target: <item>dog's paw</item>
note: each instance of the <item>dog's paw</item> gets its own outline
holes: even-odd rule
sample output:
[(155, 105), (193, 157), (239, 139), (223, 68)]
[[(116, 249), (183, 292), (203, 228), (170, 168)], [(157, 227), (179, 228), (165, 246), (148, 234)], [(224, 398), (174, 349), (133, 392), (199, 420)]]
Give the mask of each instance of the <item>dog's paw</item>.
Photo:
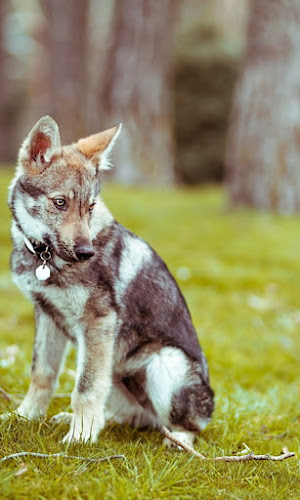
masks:
[(68, 432), (64, 437), (62, 440), (62, 443), (65, 444), (81, 442), (89, 442), (87, 441), (95, 442), (96, 440), (97, 439), (92, 439), (92, 436), (90, 431), (89, 430), (83, 431), (84, 430), (75, 429), (71, 426), (70, 430)]
[(55, 424), (64, 423), (70, 423), (72, 418), (72, 413), (68, 412), (61, 412), (51, 417), (50, 422), (51, 423)]
[(9, 420), (11, 418), (15, 416), (18, 416), (16, 412), (14, 411), (8, 411), (4, 412), (4, 413), (0, 415), (0, 422), (5, 422)]
[(75, 427), (71, 425), (70, 429), (68, 432), (64, 437), (61, 442), (65, 444), (72, 443), (85, 442), (83, 443), (89, 442), (93, 443), (97, 441), (98, 433), (93, 432), (93, 429), (89, 428)]
[(0, 415), (0, 421), (5, 422), (3, 421), (7, 421), (12, 418), (18, 418), (28, 420), (37, 420), (41, 415), (35, 412), (25, 411), (21, 408), (21, 411), (20, 408), (17, 409), (13, 411), (8, 411)]
[(15, 412), (16, 415), (32, 421), (40, 419), (39, 418), (44, 416), (44, 412), (42, 412), (34, 405), (29, 403), (25, 398), (21, 404), (17, 409)]
[(89, 442), (88, 441), (92, 443), (96, 442), (100, 431), (104, 428), (104, 419), (101, 419), (99, 415), (84, 415), (86, 416), (72, 414), (72, 418), (69, 431), (65, 436), (62, 441), (64, 443)]

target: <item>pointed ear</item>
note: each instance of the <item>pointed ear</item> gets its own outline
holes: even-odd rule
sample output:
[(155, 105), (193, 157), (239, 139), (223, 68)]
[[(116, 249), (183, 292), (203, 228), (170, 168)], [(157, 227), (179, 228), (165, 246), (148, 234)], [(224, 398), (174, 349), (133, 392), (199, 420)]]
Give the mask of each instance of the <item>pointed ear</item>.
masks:
[(104, 131), (79, 140), (75, 145), (78, 150), (95, 164), (98, 166), (99, 170), (108, 170), (110, 167), (109, 160), (109, 156), (120, 133), (122, 125), (118, 123), (118, 125)]
[(61, 145), (59, 129), (57, 124), (54, 119), (49, 116), (44, 116), (36, 123), (22, 145), (20, 150), (19, 157), (21, 167), (25, 170), (29, 170), (33, 173), (37, 173), (43, 169), (50, 161), (56, 149)]

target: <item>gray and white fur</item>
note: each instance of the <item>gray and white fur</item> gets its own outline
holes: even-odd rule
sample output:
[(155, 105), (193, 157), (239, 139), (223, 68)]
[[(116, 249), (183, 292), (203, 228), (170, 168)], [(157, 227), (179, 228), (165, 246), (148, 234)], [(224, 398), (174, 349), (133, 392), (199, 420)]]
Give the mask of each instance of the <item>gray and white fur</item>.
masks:
[[(120, 125), (82, 140), (70, 146), (61, 147), (58, 125), (47, 115), (38, 121), (21, 147), (16, 174), (10, 189), (9, 202), (13, 214), (12, 235), (14, 248), (11, 259), (12, 276), (15, 282), (34, 304), (36, 327), (30, 388), (17, 411), (19, 415), (33, 419), (45, 414), (59, 374), (68, 342), (75, 344), (77, 349), (77, 366), (75, 386), (72, 395), (72, 412), (70, 428), (63, 442), (86, 440), (96, 441), (107, 420), (112, 419), (121, 424), (126, 422), (138, 427), (150, 426), (159, 429), (164, 425), (183, 441), (192, 444), (194, 438), (210, 421), (214, 406), (206, 359), (199, 344), (186, 303), (175, 281), (164, 262), (149, 245), (115, 220), (99, 196), (101, 170), (107, 168), (108, 156), (120, 131)], [(24, 237), (36, 248), (49, 249), (52, 258), (47, 262), (51, 273), (49, 279), (40, 282), (34, 272), (42, 263), (39, 252), (33, 253), (25, 243)]]

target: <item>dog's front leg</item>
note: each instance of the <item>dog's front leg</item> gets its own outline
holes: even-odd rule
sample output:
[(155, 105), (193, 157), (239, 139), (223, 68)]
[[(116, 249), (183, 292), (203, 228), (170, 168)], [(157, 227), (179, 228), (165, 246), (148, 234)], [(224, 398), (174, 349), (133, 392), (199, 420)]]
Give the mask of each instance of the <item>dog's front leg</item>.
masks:
[(64, 355), (67, 339), (55, 325), (50, 316), (46, 315), (38, 306), (35, 310), (36, 331), (31, 372), (31, 381), (29, 389), (23, 401), (17, 410), (18, 414), (29, 419), (34, 419), (46, 413), (57, 379), (59, 371)]
[(72, 408), (73, 412), (70, 430), (64, 438), (62, 442), (81, 441), (79, 440), (96, 442), (100, 430), (104, 427), (105, 422), (104, 411), (106, 401), (112, 385), (113, 357), (113, 351), (114, 341), (117, 323), (116, 313), (113, 311), (104, 317), (95, 319), (87, 330), (78, 335), (78, 355), (76, 379), (76, 384), (72, 396)]

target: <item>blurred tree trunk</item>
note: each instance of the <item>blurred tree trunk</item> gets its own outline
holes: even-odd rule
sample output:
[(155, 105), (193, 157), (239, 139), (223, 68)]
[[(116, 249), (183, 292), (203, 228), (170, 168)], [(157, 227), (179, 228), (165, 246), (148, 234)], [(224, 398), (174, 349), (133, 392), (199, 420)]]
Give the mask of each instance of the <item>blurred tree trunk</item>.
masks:
[(170, 73), (173, 30), (178, 0), (165, 0), (158, 4), (152, 0), (124, 0), (116, 2), (111, 49), (109, 50), (105, 66), (105, 75), (99, 103), (100, 115), (104, 117), (102, 125), (107, 127), (120, 120), (124, 125), (114, 157), (117, 168), (113, 171), (114, 179), (127, 184), (146, 183), (168, 184), (174, 182), (171, 105), (170, 100)]
[(48, 93), (47, 106), (48, 112), (58, 121), (61, 130), (64, 143), (76, 140), (86, 134), (87, 74), (87, 56), (86, 52), (87, 42), (87, 26), (89, 6), (89, 0), (41, 0), (46, 17), (44, 41), (48, 56), (47, 65), (47, 75)]
[(248, 47), (244, 69), (237, 87), (233, 109), (227, 148), (227, 175), (229, 195), (234, 205), (245, 205), (276, 210), (282, 212), (289, 213), (300, 210), (300, 66), (300, 0), (253, 0), (248, 33)]
[(0, 97), (0, 161), (7, 161), (11, 159), (10, 154), (10, 142), (9, 140), (10, 136), (9, 132), (8, 113), (8, 80), (6, 64), (6, 56), (4, 42), (4, 27), (6, 11), (7, 2), (0, 2)]

